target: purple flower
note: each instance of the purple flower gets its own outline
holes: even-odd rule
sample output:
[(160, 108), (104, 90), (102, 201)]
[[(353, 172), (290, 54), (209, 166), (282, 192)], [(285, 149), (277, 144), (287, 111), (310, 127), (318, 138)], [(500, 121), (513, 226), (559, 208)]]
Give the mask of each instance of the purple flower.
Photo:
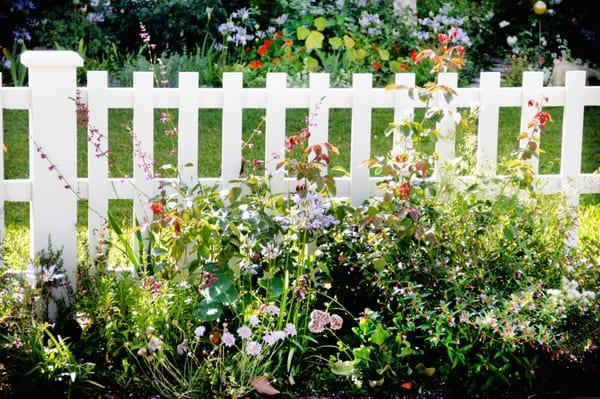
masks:
[(148, 346), (148, 349), (152, 352), (156, 352), (156, 351), (161, 349), (163, 344), (163, 342), (160, 338), (154, 337), (150, 339), (147, 346)]
[(200, 337), (204, 335), (206, 330), (207, 329), (203, 326), (198, 326), (194, 331), (194, 333), (196, 337)]
[(275, 221), (280, 224), (281, 228), (285, 231), (292, 227), (298, 230), (314, 232), (319, 230), (328, 228), (339, 223), (333, 216), (327, 214), (331, 206), (328, 200), (317, 193), (310, 191), (306, 193), (306, 197), (302, 197), (298, 194), (293, 194), (292, 199), (294, 205), (290, 208), (287, 216), (279, 216), (275, 218)]
[(250, 315), (249, 321), (252, 326), (258, 326), (256, 325), (260, 324), (260, 320), (258, 316), (254, 315), (252, 315), (251, 317)]
[(253, 356), (257, 356), (261, 353), (262, 349), (262, 346), (257, 342), (253, 340), (252, 340), (248, 342), (248, 343), (245, 350), (247, 354)]
[(272, 315), (276, 316), (279, 315), (280, 311), (280, 309), (276, 306), (272, 304), (271, 304), (267, 306), (266, 311)]
[(232, 347), (234, 344), (235, 346), (235, 339), (234, 335), (228, 332), (224, 332), (222, 336), (222, 340), (223, 344), (227, 347)]
[(292, 323), (288, 323), (284, 329), (284, 332), (289, 336), (295, 336), (297, 335), (297, 331), (295, 325)]
[(185, 343), (181, 342), (183, 343), (178, 344), (176, 350), (177, 348), (177, 353), (181, 356), (185, 354), (187, 352), (187, 348), (185, 344)]
[(249, 339), (252, 335), (252, 331), (250, 327), (246, 326), (241, 326), (237, 331), (238, 336), (242, 339)]

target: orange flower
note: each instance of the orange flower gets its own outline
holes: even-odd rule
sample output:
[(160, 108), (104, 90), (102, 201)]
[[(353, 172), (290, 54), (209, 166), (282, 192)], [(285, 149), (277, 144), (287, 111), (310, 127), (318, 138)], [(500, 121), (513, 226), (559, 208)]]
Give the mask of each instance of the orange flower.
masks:
[(280, 61), (281, 60), (277, 57), (273, 58), (272, 62), (274, 65), (278, 65)]
[(274, 39), (278, 39), (282, 37), (282, 35), (281, 31), (278, 31), (274, 33), (273, 37)]
[(286, 39), (284, 42), (284, 46), (289, 47), (291, 47), (293, 44), (293, 40), (289, 39)]
[(410, 70), (410, 66), (406, 64), (401, 64), (400, 63), (399, 68), (402, 71), (406, 71)]
[(284, 57), (287, 60), (292, 60), (293, 58), (292, 54), (288, 53), (289, 54), (285, 54)]
[(417, 62), (417, 58), (418, 54), (415, 50), (412, 50), (409, 54), (410, 58), (416, 63)]
[(249, 64), (248, 64), (251, 69), (257, 69), (262, 67), (262, 62), (259, 60), (252, 60), (254, 61), (250, 61)]
[(268, 47), (264, 44), (260, 46), (259, 47), (257, 52), (261, 57), (266, 55), (268, 50)]
[(410, 194), (410, 184), (409, 182), (405, 182), (399, 187), (398, 191), (399, 195), (405, 200), (409, 198)]
[(372, 64), (374, 70), (376, 71), (380, 71), (382, 66), (381, 63), (382, 62), (377, 61)]

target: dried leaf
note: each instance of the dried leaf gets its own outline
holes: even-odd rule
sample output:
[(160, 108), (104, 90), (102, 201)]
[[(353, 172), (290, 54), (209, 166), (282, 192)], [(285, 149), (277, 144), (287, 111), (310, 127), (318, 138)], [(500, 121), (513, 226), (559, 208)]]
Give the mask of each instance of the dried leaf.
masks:
[(260, 394), (270, 396), (276, 395), (280, 393), (280, 392), (272, 386), (267, 376), (263, 376), (253, 377), (250, 381), (250, 385)]

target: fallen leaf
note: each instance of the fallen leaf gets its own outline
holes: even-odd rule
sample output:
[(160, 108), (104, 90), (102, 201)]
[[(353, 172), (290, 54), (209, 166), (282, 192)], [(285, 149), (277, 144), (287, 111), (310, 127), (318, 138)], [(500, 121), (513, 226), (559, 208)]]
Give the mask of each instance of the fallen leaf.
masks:
[(411, 381), (407, 381), (401, 384), (400, 385), (401, 388), (407, 390), (411, 390), (413, 387), (413, 383)]
[(253, 377), (250, 381), (250, 385), (260, 394), (271, 396), (279, 394), (280, 392), (272, 386), (268, 378), (264, 376)]

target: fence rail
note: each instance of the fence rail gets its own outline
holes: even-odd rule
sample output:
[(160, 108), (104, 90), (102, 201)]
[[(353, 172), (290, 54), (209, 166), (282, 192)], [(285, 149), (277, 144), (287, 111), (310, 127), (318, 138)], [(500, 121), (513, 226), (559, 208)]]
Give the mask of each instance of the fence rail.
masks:
[[(134, 72), (133, 88), (108, 88), (108, 74), (104, 71), (87, 72), (87, 87), (76, 88), (76, 68), (84, 63), (76, 53), (63, 51), (27, 51), (20, 58), (29, 69), (29, 87), (0, 87), (0, 108), (29, 110), (29, 134), (61, 171), (67, 180), (76, 183), (81, 198), (88, 199), (90, 207), (99, 213), (89, 211), (88, 224), (90, 254), (94, 254), (97, 242), (96, 232), (107, 213), (109, 199), (134, 199), (134, 213), (139, 220), (146, 218), (147, 209), (143, 201), (138, 201), (132, 183), (147, 196), (155, 195), (159, 182), (145, 179), (145, 171), (134, 161), (133, 178), (109, 178), (107, 158), (95, 156), (94, 144), (88, 143), (87, 178), (77, 178), (76, 118), (73, 98), (78, 89), (89, 110), (90, 123), (108, 136), (108, 109), (133, 109), (133, 131), (143, 151), (153, 157), (154, 109), (178, 109), (178, 164), (192, 163), (194, 167), (186, 169), (182, 177), (185, 181), (225, 186), (238, 176), (242, 154), (242, 109), (266, 109), (265, 142), (266, 160), (272, 153), (280, 151), (286, 135), (285, 110), (294, 108), (313, 109), (319, 104), (316, 125), (311, 131), (311, 142), (327, 141), (329, 109), (352, 109), (350, 177), (336, 179), (339, 197), (350, 197), (355, 204), (378, 192), (376, 185), (379, 179), (371, 177), (361, 162), (371, 156), (371, 109), (376, 108), (392, 108), (396, 120), (426, 105), (418, 99), (410, 99), (406, 91), (373, 88), (371, 74), (354, 74), (352, 88), (330, 88), (328, 73), (310, 74), (309, 88), (288, 88), (284, 73), (268, 73), (265, 88), (243, 88), (242, 73), (223, 73), (223, 88), (200, 88), (198, 72), (179, 72), (179, 88), (154, 88), (152, 72)], [(449, 104), (440, 99), (436, 105), (450, 110), (479, 104), (477, 163), (492, 173), (496, 172), (498, 145), (499, 112), (501, 107), (521, 107), (521, 131), (525, 130), (534, 110), (526, 105), (529, 99), (548, 98), (544, 106), (564, 106), (560, 174), (537, 176), (544, 185), (544, 192), (557, 192), (569, 187), (568, 199), (575, 206), (581, 193), (600, 193), (600, 176), (581, 173), (584, 106), (600, 106), (600, 87), (585, 86), (585, 71), (567, 72), (566, 87), (544, 87), (542, 72), (524, 72), (522, 87), (500, 87), (500, 73), (482, 72), (479, 88), (457, 88), (458, 75), (450, 73), (440, 76), (440, 83), (455, 88), (458, 94)], [(30, 178), (4, 180), (0, 186), (0, 235), (4, 227), (4, 201), (30, 201), (31, 254), (45, 248), (50, 234), (55, 245), (64, 247), (65, 266), (72, 272), (76, 261), (76, 222), (77, 198), (57, 182), (56, 175), (48, 169), (48, 161), (40, 158), (30, 140)], [(222, 161), (220, 178), (198, 177), (198, 113), (200, 109), (222, 109)], [(453, 120), (446, 116), (437, 126), (444, 136), (436, 145), (440, 164), (455, 157), (454, 135), (448, 134), (453, 128)], [(273, 175), (272, 186), (277, 192), (286, 191), (292, 182), (268, 164), (268, 172)], [(395, 81), (397, 85), (414, 86), (414, 74), (396, 74)], [(0, 150), (0, 171), (3, 177), (4, 156)], [(2, 115), (0, 111), (0, 141), (3, 133)]]

